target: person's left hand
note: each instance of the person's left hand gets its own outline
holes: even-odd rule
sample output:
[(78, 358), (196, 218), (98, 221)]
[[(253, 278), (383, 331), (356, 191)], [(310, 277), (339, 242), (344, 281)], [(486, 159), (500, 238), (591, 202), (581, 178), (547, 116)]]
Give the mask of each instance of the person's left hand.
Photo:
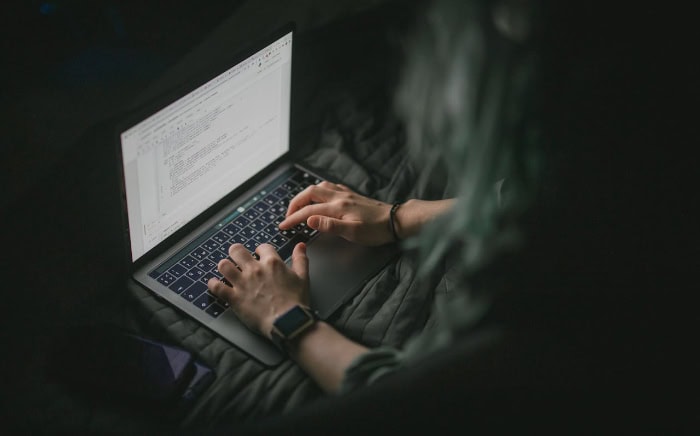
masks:
[(304, 222), (311, 228), (324, 233), (335, 234), (347, 240), (370, 246), (377, 246), (395, 241), (389, 224), (391, 205), (356, 193), (346, 186), (324, 181), (317, 185), (311, 185), (292, 199), (289, 205), (286, 218), (278, 225), (281, 230), (289, 229), (298, 224)]
[(228, 301), (239, 318), (243, 322), (250, 328), (270, 339), (274, 320), (297, 304), (308, 305), (309, 299), (308, 261), (305, 244), (301, 243), (296, 245), (292, 254), (292, 267), (288, 267), (270, 244), (259, 245), (256, 250), (259, 260), (255, 259), (242, 244), (234, 244), (228, 249), (231, 260), (223, 259), (218, 264), (218, 268), (226, 280), (231, 283), (232, 287), (217, 279), (210, 279), (207, 285), (214, 295)]

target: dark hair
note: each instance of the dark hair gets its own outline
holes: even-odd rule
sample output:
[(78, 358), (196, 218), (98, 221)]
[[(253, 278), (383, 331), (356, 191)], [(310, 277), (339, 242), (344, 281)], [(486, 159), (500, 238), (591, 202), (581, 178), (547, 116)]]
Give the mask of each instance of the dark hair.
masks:
[(519, 236), (515, 227), (503, 224), (502, 216), (515, 213), (527, 206), (536, 187), (541, 164), (538, 108), (535, 100), (538, 74), (535, 29), (537, 7), (532, 1), (481, 1), (441, 0), (434, 4), (424, 16), (421, 30), (410, 44), (406, 66), (396, 99), (396, 107), (406, 123), (408, 147), (411, 153), (421, 164), (423, 176), (427, 177), (440, 165), (444, 165), (458, 199), (455, 209), (437, 225), (426, 229), (414, 243), (422, 250), (424, 269), (429, 271), (455, 241), (470, 241), (461, 245), (462, 264), (467, 269), (476, 268), (497, 252), (517, 243)]

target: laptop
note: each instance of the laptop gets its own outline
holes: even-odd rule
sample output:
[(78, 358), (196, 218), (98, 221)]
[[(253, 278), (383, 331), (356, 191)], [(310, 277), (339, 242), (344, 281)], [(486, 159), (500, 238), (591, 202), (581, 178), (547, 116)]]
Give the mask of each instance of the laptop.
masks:
[(216, 267), (219, 260), (227, 257), (230, 244), (241, 243), (252, 252), (262, 243), (272, 244), (288, 264), (294, 244), (306, 241), (310, 267), (311, 305), (324, 320), (357, 293), (366, 281), (391, 260), (398, 250), (395, 245), (367, 248), (327, 234), (320, 234), (303, 224), (282, 233), (276, 226), (284, 217), (290, 199), (311, 184), (319, 183), (324, 177), (293, 161), (290, 152), (290, 117), (291, 105), (293, 25), (289, 24), (243, 52), (212, 73), (187, 84), (139, 110), (116, 130), (128, 261), (131, 277), (138, 283), (269, 367), (280, 363), (285, 357), (268, 340), (245, 327), (236, 317), (227, 302), (216, 298), (208, 291), (206, 283), (210, 277), (222, 278)]

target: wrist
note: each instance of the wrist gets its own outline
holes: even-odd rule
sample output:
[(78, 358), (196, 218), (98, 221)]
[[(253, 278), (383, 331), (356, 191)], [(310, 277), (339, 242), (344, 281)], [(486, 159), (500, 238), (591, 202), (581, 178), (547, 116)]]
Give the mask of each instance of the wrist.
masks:
[(411, 199), (403, 203), (396, 209), (393, 217), (394, 221), (394, 227), (396, 231), (396, 235), (400, 241), (410, 237), (417, 233), (416, 227), (418, 227), (414, 221), (415, 215), (412, 211), (416, 206), (417, 200)]
[(284, 350), (293, 360), (297, 360), (298, 355), (303, 348), (308, 346), (307, 344), (314, 341), (314, 336), (322, 333), (322, 332), (331, 326), (320, 319), (303, 332), (292, 339), (285, 342), (284, 345)]
[(453, 206), (454, 199), (431, 201), (411, 199), (401, 204), (395, 212), (395, 222), (394, 222), (399, 239), (405, 239), (415, 235), (420, 232), (421, 228), (427, 223), (446, 212)]
[(394, 203), (390, 208), (389, 213), (389, 217), (388, 221), (390, 233), (393, 242), (397, 242), (402, 239), (399, 235), (399, 225), (398, 220), (396, 216), (397, 210), (401, 207), (401, 203)]

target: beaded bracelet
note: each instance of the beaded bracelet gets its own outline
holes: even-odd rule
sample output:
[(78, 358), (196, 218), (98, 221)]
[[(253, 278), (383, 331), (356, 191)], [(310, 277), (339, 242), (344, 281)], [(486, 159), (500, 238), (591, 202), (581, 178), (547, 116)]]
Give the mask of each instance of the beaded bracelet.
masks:
[(389, 222), (391, 231), (395, 241), (399, 241), (399, 239), (398, 235), (396, 231), (395, 220), (396, 210), (400, 207), (401, 203), (394, 203), (391, 209), (390, 210), (390, 217)]

